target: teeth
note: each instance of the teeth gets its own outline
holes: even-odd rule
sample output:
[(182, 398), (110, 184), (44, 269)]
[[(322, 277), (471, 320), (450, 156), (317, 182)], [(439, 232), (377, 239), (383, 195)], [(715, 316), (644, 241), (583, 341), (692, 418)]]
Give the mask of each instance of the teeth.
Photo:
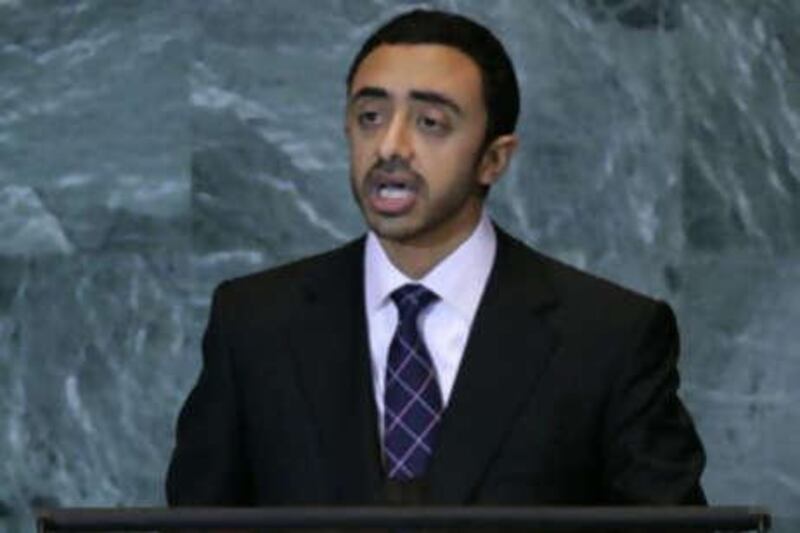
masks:
[(381, 198), (392, 199), (401, 199), (406, 197), (412, 194), (412, 191), (401, 184), (388, 184), (386, 185), (381, 185), (378, 190), (378, 194)]

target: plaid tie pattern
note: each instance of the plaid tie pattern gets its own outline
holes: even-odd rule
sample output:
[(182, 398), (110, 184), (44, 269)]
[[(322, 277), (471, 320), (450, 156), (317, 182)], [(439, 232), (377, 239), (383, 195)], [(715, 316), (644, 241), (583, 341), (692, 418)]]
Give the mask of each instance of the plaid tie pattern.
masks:
[(391, 296), (398, 310), (398, 326), (390, 344), (386, 372), (384, 403), (384, 446), (385, 462), (389, 479), (408, 481), (424, 474), (435, 445), (436, 432), (442, 411), (442, 398), (433, 364), (418, 327), (418, 318), (421, 311), (438, 299), (437, 295), (419, 284), (407, 284), (394, 291)]

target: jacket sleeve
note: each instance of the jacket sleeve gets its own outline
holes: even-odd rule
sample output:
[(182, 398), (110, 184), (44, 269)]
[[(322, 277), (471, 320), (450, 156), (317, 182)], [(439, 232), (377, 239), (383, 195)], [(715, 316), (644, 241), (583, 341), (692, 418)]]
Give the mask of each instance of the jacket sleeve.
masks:
[(227, 325), (231, 321), (230, 306), (226, 306), (226, 285), (222, 284), (214, 293), (209, 321), (203, 339), (203, 364), (198, 380), (189, 395), (179, 414), (176, 431), (176, 441), (166, 479), (166, 492), (168, 504), (172, 506), (187, 505), (235, 505), (246, 504), (248, 500), (247, 479), (244, 463), (237, 401), (235, 372), (231, 350), (225, 341), (230, 334)]
[(705, 462), (705, 456), (702, 444), (687, 411), (677, 395), (679, 380), (677, 365), (679, 349), (679, 338), (674, 314), (666, 304), (658, 303), (651, 307), (652, 311), (643, 318), (630, 336), (629, 352), (623, 356), (624, 363), (616, 377), (608, 408), (604, 436), (604, 477), (607, 493), (613, 503), (624, 504), (674, 505), (704, 505), (706, 500), (700, 485), (700, 478)]

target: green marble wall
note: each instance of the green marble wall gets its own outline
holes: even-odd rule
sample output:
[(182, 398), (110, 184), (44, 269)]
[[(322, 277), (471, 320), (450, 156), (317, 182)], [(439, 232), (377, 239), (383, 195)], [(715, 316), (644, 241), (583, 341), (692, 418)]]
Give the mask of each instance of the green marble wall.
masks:
[[(171, 444), (173, 419), (199, 368), (199, 343), (213, 286), (222, 279), (272, 265), (341, 243), (363, 230), (350, 198), (342, 123), (345, 68), (359, 44), (379, 22), (415, 3), (366, 0), (223, 1), (161, 0), (0, 0), (0, 530), (32, 531), (31, 508), (44, 505), (125, 506), (162, 504), (162, 480)], [(474, 16), (497, 30), (516, 62), (524, 94), (519, 158), (490, 201), (495, 219), (532, 245), (581, 267), (672, 302), (683, 332), (683, 396), (693, 412), (710, 454), (704, 484), (714, 504), (769, 504), (777, 515), (777, 531), (800, 531), (800, 124), (800, 2), (792, 0), (505, 0), (490, 2), (452, 0), (428, 3)]]

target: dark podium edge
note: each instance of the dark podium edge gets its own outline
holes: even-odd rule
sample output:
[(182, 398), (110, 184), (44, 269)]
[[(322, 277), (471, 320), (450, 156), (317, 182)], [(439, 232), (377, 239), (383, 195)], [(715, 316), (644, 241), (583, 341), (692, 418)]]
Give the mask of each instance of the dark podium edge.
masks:
[(585, 507), (565, 506), (543, 507), (495, 507), (485, 506), (463, 507), (336, 507), (294, 506), (253, 508), (235, 507), (198, 507), (82, 508), (38, 509), (37, 514), (37, 531), (43, 533), (53, 531), (92, 531), (125, 530), (132, 531), (231, 528), (235, 529), (264, 528), (381, 528), (423, 527), (430, 528), (459, 527), (465, 528), (498, 527), (527, 527), (557, 530), (566, 528), (584, 530), (608, 528), (624, 529), (635, 528), (709, 529), (723, 531), (767, 531), (771, 526), (771, 515), (767, 508), (759, 506), (673, 507)]

